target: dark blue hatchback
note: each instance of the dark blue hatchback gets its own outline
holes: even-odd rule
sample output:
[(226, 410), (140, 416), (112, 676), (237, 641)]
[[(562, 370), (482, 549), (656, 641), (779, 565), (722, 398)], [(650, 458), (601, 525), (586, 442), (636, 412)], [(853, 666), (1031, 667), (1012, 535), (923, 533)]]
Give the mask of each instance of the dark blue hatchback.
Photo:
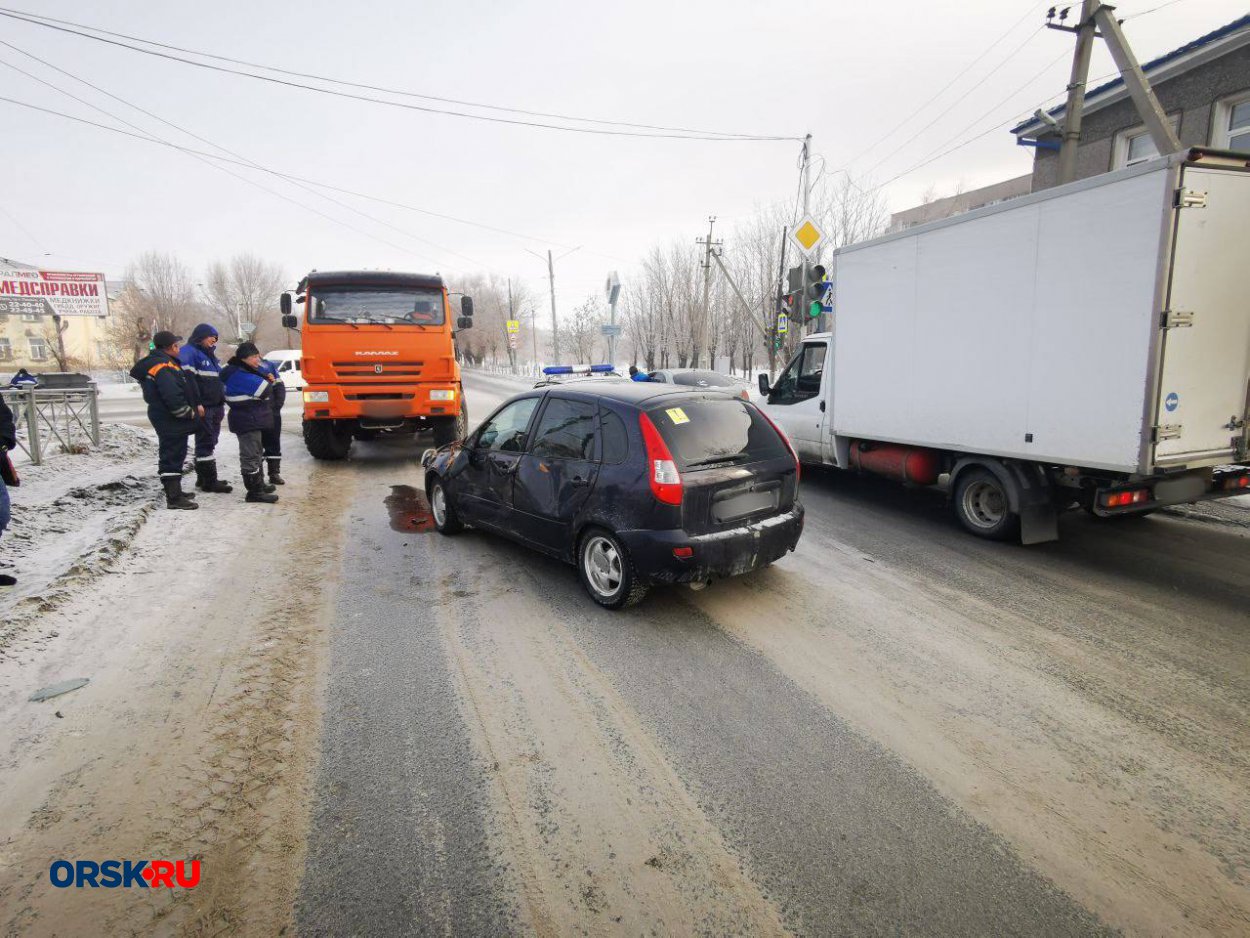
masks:
[(698, 584), (764, 567), (794, 549), (802, 531), (803, 509), (798, 497), (799, 462), (787, 439), (753, 403), (721, 393), (644, 383), (586, 382), (525, 392), (507, 401), (466, 438), (426, 455), (425, 485), (437, 529), (451, 535), (467, 525), (488, 529), (576, 565), (585, 588), (596, 602), (608, 608), (622, 608), (640, 600), (652, 584)]

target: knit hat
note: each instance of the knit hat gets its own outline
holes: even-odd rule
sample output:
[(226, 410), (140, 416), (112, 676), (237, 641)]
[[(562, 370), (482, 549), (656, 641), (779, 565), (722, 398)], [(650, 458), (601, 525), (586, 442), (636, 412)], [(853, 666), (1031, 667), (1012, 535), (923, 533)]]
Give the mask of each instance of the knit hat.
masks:
[(153, 337), (152, 342), (154, 349), (164, 349), (183, 341), (183, 338), (170, 331), (159, 331)]
[(218, 330), (208, 323), (200, 323), (191, 331), (190, 340), (193, 343), (198, 343), (209, 337), (215, 338), (219, 336)]
[(241, 360), (260, 354), (258, 348), (253, 342), (245, 341), (238, 346), (235, 353), (235, 357)]

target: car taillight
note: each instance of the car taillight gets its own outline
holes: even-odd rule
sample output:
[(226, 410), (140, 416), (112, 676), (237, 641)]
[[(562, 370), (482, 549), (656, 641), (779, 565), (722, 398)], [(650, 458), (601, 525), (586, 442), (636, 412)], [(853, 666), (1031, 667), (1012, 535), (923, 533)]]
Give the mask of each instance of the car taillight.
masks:
[(671, 453), (658, 430), (646, 413), (641, 413), (639, 420), (646, 450), (649, 470), (648, 476), (653, 494), (658, 501), (672, 505), (681, 505), (683, 498), (683, 489), (681, 477)]
[(1223, 489), (1228, 490), (1250, 488), (1250, 475), (1243, 475), (1243, 476), (1227, 479), (1223, 484)]
[(795, 461), (796, 471), (796, 484), (801, 480), (801, 464), (796, 451), (789, 440), (788, 437), (767, 414), (761, 408), (755, 408), (758, 413), (763, 417), (777, 434), (782, 438)]
[(1150, 491), (1146, 489), (1109, 493), (1103, 496), (1104, 507), (1110, 508), (1123, 507), (1146, 502), (1150, 500)]

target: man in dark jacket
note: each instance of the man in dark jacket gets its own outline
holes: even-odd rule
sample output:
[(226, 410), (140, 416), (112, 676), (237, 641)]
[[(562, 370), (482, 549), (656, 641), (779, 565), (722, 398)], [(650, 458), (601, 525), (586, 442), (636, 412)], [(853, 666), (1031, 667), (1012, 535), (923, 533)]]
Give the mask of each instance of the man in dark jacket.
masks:
[(192, 331), (188, 344), (181, 348), (179, 357), (182, 368), (193, 376), (199, 403), (204, 408), (203, 416), (197, 422), (195, 433), (195, 461), (198, 487), (201, 491), (227, 493), (232, 492), (232, 486), (218, 479), (215, 451), (225, 410), (223, 387), (220, 374), (221, 368), (214, 351), (219, 338), (217, 330), (208, 323), (200, 323)]
[(183, 492), (181, 487), (182, 469), (188, 450), (188, 438), (195, 430), (196, 418), (201, 414), (192, 377), (181, 368), (178, 354), (182, 338), (168, 331), (159, 331), (153, 338), (153, 351), (135, 365), (129, 374), (141, 385), (150, 420), (158, 435), (159, 443), (159, 473), (166, 496), (168, 508), (190, 510), (198, 508), (191, 495)]
[(228, 422), (229, 430), (239, 438), (240, 465), (247, 494), (245, 500), (249, 502), (273, 503), (279, 501), (272, 486), (266, 486), (263, 474), (263, 432), (273, 426), (273, 411), (271, 401), (273, 379), (260, 371), (261, 360), (258, 348), (252, 342), (243, 342), (221, 372), (226, 402), (229, 407)]
[(273, 415), (273, 425), (262, 433), (262, 440), (269, 483), (273, 485), (284, 485), (284, 479), (280, 476), (281, 460), (281, 428), (282, 424), (281, 411), (286, 399), (286, 387), (277, 368), (272, 362), (262, 359), (260, 363), (260, 371), (272, 380), (271, 399)]

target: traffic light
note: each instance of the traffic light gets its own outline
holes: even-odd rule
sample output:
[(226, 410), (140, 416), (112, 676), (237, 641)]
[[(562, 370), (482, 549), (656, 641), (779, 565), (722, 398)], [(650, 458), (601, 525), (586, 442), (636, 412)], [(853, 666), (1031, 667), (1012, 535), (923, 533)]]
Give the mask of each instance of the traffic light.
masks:
[(824, 298), (828, 287), (825, 268), (818, 264), (804, 267), (803, 300), (801, 305), (811, 319), (818, 318), (823, 311)]

